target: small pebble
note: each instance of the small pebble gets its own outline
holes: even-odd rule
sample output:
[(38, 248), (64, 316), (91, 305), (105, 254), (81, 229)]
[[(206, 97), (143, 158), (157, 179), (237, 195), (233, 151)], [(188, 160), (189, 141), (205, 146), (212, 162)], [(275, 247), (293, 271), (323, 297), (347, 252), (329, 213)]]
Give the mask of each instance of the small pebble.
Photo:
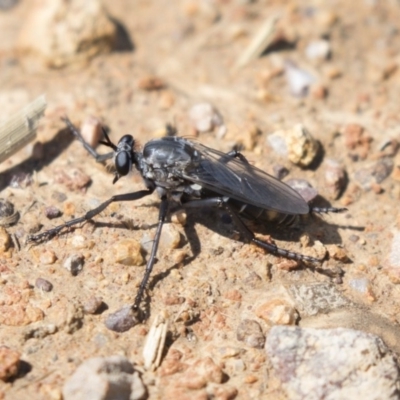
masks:
[(126, 357), (119, 355), (114, 355), (106, 357), (96, 357), (85, 360), (65, 382), (62, 391), (63, 400), (114, 400), (118, 399), (141, 400), (147, 398), (147, 390), (134, 366)]
[(349, 306), (351, 303), (332, 283), (307, 283), (302, 284), (294, 284), (287, 287), (297, 309), (302, 317), (316, 315), (322, 313), (326, 313), (339, 308)]
[(289, 129), (277, 131), (267, 137), (269, 143), (277, 153), (286, 156), (293, 163), (302, 167), (309, 167), (320, 154), (320, 145), (318, 141), (314, 139), (308, 130), (301, 124), (297, 124)]
[(343, 135), (345, 144), (348, 149), (354, 151), (350, 154), (357, 158), (364, 159), (366, 158), (369, 152), (370, 148), (370, 143), (373, 139), (365, 133), (364, 127), (358, 124), (347, 124), (340, 130)]
[(362, 189), (366, 191), (372, 190), (376, 189), (376, 185), (381, 183), (392, 173), (393, 167), (393, 160), (388, 157), (384, 157), (373, 164), (359, 169), (354, 173), (353, 177), (356, 184)]
[(309, 182), (303, 179), (290, 179), (284, 183), (288, 185), (298, 192), (303, 198), (307, 203), (308, 203), (315, 199), (318, 195), (318, 194), (317, 190), (312, 187)]
[(160, 247), (166, 250), (178, 248), (181, 241), (181, 236), (179, 231), (176, 226), (177, 225), (171, 224), (165, 224), (163, 228), (163, 229), (160, 240)]
[(398, 366), (392, 352), (384, 343), (380, 337), (360, 330), (340, 328), (328, 329), (319, 329), (279, 326), (273, 326), (269, 332), (265, 347), (266, 355), (271, 365), (274, 378), (278, 380), (279, 388), (284, 391), (286, 398), (293, 399), (396, 399), (398, 383), (400, 378)]
[(350, 287), (359, 292), (362, 294), (366, 294), (370, 291), (370, 287), (371, 283), (369, 279), (365, 278), (352, 278), (354, 279), (350, 279), (348, 283)]
[(272, 300), (263, 303), (256, 307), (255, 314), (260, 318), (272, 325), (294, 325), (298, 318), (298, 314), (294, 307), (288, 303), (282, 300), (278, 299), (270, 299)]
[(13, 174), (10, 180), (9, 187), (16, 189), (24, 189), (32, 185), (34, 181), (32, 175), (33, 174), (21, 172), (16, 172), (18, 173)]
[(57, 259), (56, 255), (55, 255), (54, 251), (45, 249), (39, 250), (41, 249), (38, 250), (39, 254), (39, 262), (44, 265), (50, 265), (55, 263)]
[(84, 261), (84, 257), (82, 255), (74, 254), (73, 254), (66, 259), (63, 264), (63, 267), (70, 271), (73, 276), (76, 276), (83, 268)]
[(207, 103), (200, 103), (195, 105), (190, 109), (189, 113), (189, 117), (195, 129), (199, 132), (208, 132), (214, 129), (214, 127), (223, 125), (223, 121), (222, 117), (219, 113), (211, 104)]
[(19, 213), (18, 212), (14, 212), (14, 205), (10, 202), (6, 200), (2, 199), (0, 199), (0, 226), (8, 227), (9, 226), (14, 224), (18, 221), (19, 217)]
[(139, 323), (140, 321), (138, 317), (133, 310), (131, 305), (128, 305), (107, 316), (105, 323), (106, 327), (110, 330), (117, 332), (124, 332), (128, 330)]
[(241, 322), (237, 328), (236, 333), (237, 340), (244, 342), (247, 346), (260, 349), (264, 347), (265, 337), (262, 331), (260, 324), (254, 320), (246, 319)]
[(184, 373), (180, 376), (176, 382), (177, 385), (184, 387), (191, 390), (197, 390), (202, 388), (211, 383), (222, 383), (224, 376), (224, 374), (221, 367), (213, 361), (210, 357), (206, 357), (198, 360), (188, 367)]
[(303, 97), (307, 96), (310, 86), (315, 82), (315, 78), (308, 72), (298, 67), (294, 62), (288, 60), (284, 62), (285, 73), (286, 79), (290, 89), (291, 94), (297, 97)]
[(277, 179), (281, 180), (287, 176), (289, 172), (289, 170), (285, 167), (279, 164), (273, 166), (273, 174)]
[(330, 55), (331, 49), (330, 44), (327, 40), (321, 39), (319, 40), (315, 40), (310, 42), (307, 46), (305, 50), (306, 57), (310, 60), (322, 60), (327, 59)]
[(6, 229), (2, 227), (0, 227), (0, 254), (3, 253), (7, 252), (10, 247), (12, 242), (11, 237), (8, 233)]
[(56, 201), (61, 203), (65, 201), (67, 198), (66, 194), (62, 193), (63, 192), (54, 191), (51, 196), (52, 199)]
[(85, 141), (92, 147), (95, 148), (97, 145), (103, 134), (102, 129), (102, 125), (99, 119), (93, 116), (89, 116), (83, 121), (80, 128), (80, 132)]
[(123, 239), (118, 242), (110, 249), (109, 258), (113, 260), (118, 263), (128, 266), (138, 266), (143, 264), (144, 260), (141, 251), (141, 247), (140, 243), (133, 239)]
[(62, 213), (57, 207), (51, 206), (47, 206), (45, 210), (45, 215), (48, 219), (52, 219), (60, 217), (62, 214)]
[(52, 283), (45, 279), (41, 278), (37, 278), (35, 282), (35, 286), (39, 289), (45, 292), (50, 292), (53, 288), (53, 287)]
[(0, 380), (5, 381), (17, 375), (20, 363), (20, 354), (16, 351), (12, 350), (5, 346), (0, 346)]
[(87, 314), (95, 314), (99, 312), (99, 311), (104, 305), (102, 297), (92, 296), (83, 304), (84, 312)]
[(87, 187), (92, 181), (89, 175), (85, 174), (81, 169), (77, 168), (70, 168), (67, 170), (64, 168), (59, 168), (54, 171), (54, 178), (55, 182), (65, 185), (69, 190), (75, 191), (79, 191)]
[(346, 184), (347, 176), (345, 169), (336, 161), (331, 159), (326, 159), (324, 162), (324, 167), (325, 187), (328, 193), (330, 198), (335, 200), (338, 199), (343, 192), (345, 188)]
[(166, 87), (166, 85), (164, 81), (160, 78), (156, 76), (151, 75), (147, 75), (140, 78), (138, 82), (138, 88), (144, 90), (149, 91), (160, 90)]

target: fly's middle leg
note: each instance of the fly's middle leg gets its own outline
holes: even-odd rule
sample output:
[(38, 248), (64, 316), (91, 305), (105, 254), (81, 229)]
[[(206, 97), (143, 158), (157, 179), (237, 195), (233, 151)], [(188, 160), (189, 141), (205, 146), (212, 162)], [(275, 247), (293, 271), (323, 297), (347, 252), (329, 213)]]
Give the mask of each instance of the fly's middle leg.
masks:
[(35, 235), (31, 235), (27, 237), (27, 242), (31, 242), (40, 243), (50, 239), (54, 237), (59, 234), (62, 230), (87, 221), (91, 219), (95, 216), (99, 214), (105, 209), (113, 202), (126, 201), (130, 201), (137, 200), (153, 193), (153, 190), (142, 190), (137, 192), (118, 195), (113, 196), (104, 202), (94, 209), (87, 212), (84, 216), (70, 220), (63, 224)]

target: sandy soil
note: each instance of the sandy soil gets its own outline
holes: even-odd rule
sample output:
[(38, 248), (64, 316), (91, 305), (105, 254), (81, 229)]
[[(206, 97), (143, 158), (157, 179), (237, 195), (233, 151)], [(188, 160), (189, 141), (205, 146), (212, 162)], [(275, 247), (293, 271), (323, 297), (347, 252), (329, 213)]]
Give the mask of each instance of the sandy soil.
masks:
[[(265, 335), (272, 323), (254, 315), (255, 304), (270, 293), (297, 283), (331, 282), (351, 303), (338, 319), (330, 322), (316, 316), (310, 326), (354, 326), (380, 335), (394, 351), (399, 352), (399, 276), (395, 261), (388, 261), (392, 240), (398, 228), (399, 178), (395, 149), (399, 136), (400, 72), (399, 7), (396, 2), (348, 1), (309, 2), (261, 1), (179, 1), (172, 7), (168, 1), (115, 1), (108, 11), (125, 29), (134, 49), (97, 56), (85, 66), (31, 71), (15, 51), (16, 38), (29, 12), (28, 1), (0, 14), (0, 95), (1, 117), (5, 117), (44, 92), (49, 106), (37, 136), (41, 145), (30, 145), (1, 165), (1, 198), (11, 201), (22, 218), (6, 230), (21, 242), (0, 258), (2, 320), (0, 330), (0, 343), (20, 353), (23, 363), (19, 377), (0, 385), (0, 392), (6, 399), (60, 399), (63, 383), (78, 366), (89, 357), (123, 354), (142, 369), (142, 349), (152, 321), (160, 314), (168, 316), (169, 324), (165, 355), (177, 350), (188, 365), (210, 355), (228, 377), (221, 385), (221, 398), (267, 398), (277, 388), (270, 384), (265, 351), (247, 346), (237, 339), (238, 324), (245, 318), (257, 319)], [(125, 238), (146, 244), (154, 235), (158, 212), (157, 195), (139, 201), (112, 205), (91, 223), (39, 246), (25, 246), (26, 235), (39, 227), (50, 228), (85, 212), (114, 194), (143, 189), (140, 175), (133, 175), (112, 184), (113, 175), (102, 164), (97, 164), (69, 134), (60, 118), (66, 113), (77, 126), (88, 116), (98, 117), (110, 130), (112, 141), (129, 132), (142, 144), (164, 132), (166, 124), (174, 125), (181, 136), (197, 136), (198, 141), (224, 152), (242, 144), (244, 155), (255, 165), (271, 173), (276, 165), (284, 165), (289, 171), (287, 178), (304, 178), (322, 195), (316, 203), (348, 208), (347, 212), (309, 219), (298, 229), (252, 227), (265, 239), (269, 233), (282, 248), (307, 254), (307, 236), (312, 246), (318, 240), (326, 245), (331, 258), (322, 267), (343, 269), (342, 283), (304, 267), (286, 271), (283, 260), (241, 241), (230, 221), (220, 214), (206, 210), (189, 213), (187, 225), (170, 224), (153, 273), (147, 298), (149, 318), (123, 334), (109, 331), (103, 322), (108, 314), (133, 301), (145, 266), (128, 266), (115, 262), (115, 250)], [(322, 161), (311, 168), (300, 168), (272, 150), (266, 139), (272, 132), (302, 123), (323, 146)], [(279, 18), (275, 41), (262, 55), (238, 69), (236, 63), (263, 23), (276, 14)], [(185, 390), (174, 392), (178, 374), (169, 375), (162, 366), (154, 372), (145, 372), (142, 377), (151, 398), (185, 398)], [(226, 135), (217, 127), (209, 133), (197, 133), (189, 117), (189, 110), (200, 101), (212, 104), (223, 118)], [(286, 59), (316, 77), (306, 97), (293, 96), (283, 68)], [(324, 160), (333, 158), (346, 170), (348, 181), (338, 199), (333, 199), (327, 186)], [(307, 45), (323, 37), (329, 45), (329, 56), (314, 60), (307, 56)], [(78, 254), (84, 257), (83, 271), (74, 276), (63, 266), (67, 257)], [(100, 296), (105, 306), (96, 314), (85, 314), (81, 308)], [(11, 179), (24, 173), (33, 175), (31, 185), (10, 186)], [(384, 180), (375, 179), (383, 159), (389, 159), (394, 172), (383, 172)], [(231, 349), (240, 349), (241, 366), (221, 354)], [(53, 290), (45, 293), (34, 284), (39, 277), (52, 282)], [(60, 218), (50, 220), (44, 215), (48, 205), (63, 211)], [(157, 77), (164, 84), (159, 90), (149, 90), (148, 77)], [(351, 143), (352, 124), (364, 129), (360, 140)], [(178, 244), (170, 244), (177, 231), (180, 239)], [(204, 388), (191, 392), (202, 398)]]

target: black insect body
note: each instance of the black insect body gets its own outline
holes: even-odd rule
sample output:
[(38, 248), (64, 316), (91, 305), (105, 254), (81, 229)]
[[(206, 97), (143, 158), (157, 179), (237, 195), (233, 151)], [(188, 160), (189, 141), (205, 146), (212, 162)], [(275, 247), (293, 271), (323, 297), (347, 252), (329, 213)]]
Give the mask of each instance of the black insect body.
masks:
[(273, 213), (290, 222), (296, 216), (313, 212), (342, 212), (344, 208), (310, 208), (303, 198), (292, 188), (250, 164), (240, 152), (233, 151), (226, 154), (189, 140), (177, 137), (166, 137), (150, 141), (145, 144), (142, 152), (135, 150), (135, 139), (129, 135), (123, 136), (117, 145), (113, 144), (105, 131), (105, 141), (99, 142), (113, 149), (111, 153), (100, 155), (84, 141), (81, 135), (68, 119), (64, 120), (74, 135), (97, 161), (103, 161), (114, 157), (115, 169), (114, 183), (121, 177), (126, 175), (135, 167), (143, 178), (147, 189), (125, 194), (115, 195), (81, 217), (41, 233), (30, 236), (28, 240), (34, 242), (41, 242), (53, 237), (65, 228), (87, 221), (103, 211), (112, 202), (137, 200), (151, 194), (156, 191), (161, 199), (158, 224), (147, 266), (133, 305), (133, 310), (138, 310), (154, 264), (162, 228), (168, 212), (168, 206), (171, 201), (178, 202), (184, 208), (217, 207), (224, 209), (228, 213), (246, 241), (251, 242), (276, 255), (307, 262), (320, 263), (322, 260), (281, 249), (274, 245), (256, 238), (253, 233), (244, 223), (241, 216), (256, 218), (264, 213)]

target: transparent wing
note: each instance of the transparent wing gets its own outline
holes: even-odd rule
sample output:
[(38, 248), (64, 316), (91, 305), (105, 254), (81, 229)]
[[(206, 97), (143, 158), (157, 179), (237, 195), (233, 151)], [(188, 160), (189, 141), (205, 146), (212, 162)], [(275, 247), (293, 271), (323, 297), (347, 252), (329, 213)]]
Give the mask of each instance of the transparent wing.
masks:
[(223, 153), (192, 141), (191, 144), (199, 153), (199, 160), (195, 163), (189, 164), (181, 174), (181, 178), (197, 183), (206, 188), (220, 194), (243, 202), (244, 203), (288, 214), (305, 214), (309, 212), (309, 206), (299, 193), (287, 185), (263, 171), (237, 158), (229, 157)]

